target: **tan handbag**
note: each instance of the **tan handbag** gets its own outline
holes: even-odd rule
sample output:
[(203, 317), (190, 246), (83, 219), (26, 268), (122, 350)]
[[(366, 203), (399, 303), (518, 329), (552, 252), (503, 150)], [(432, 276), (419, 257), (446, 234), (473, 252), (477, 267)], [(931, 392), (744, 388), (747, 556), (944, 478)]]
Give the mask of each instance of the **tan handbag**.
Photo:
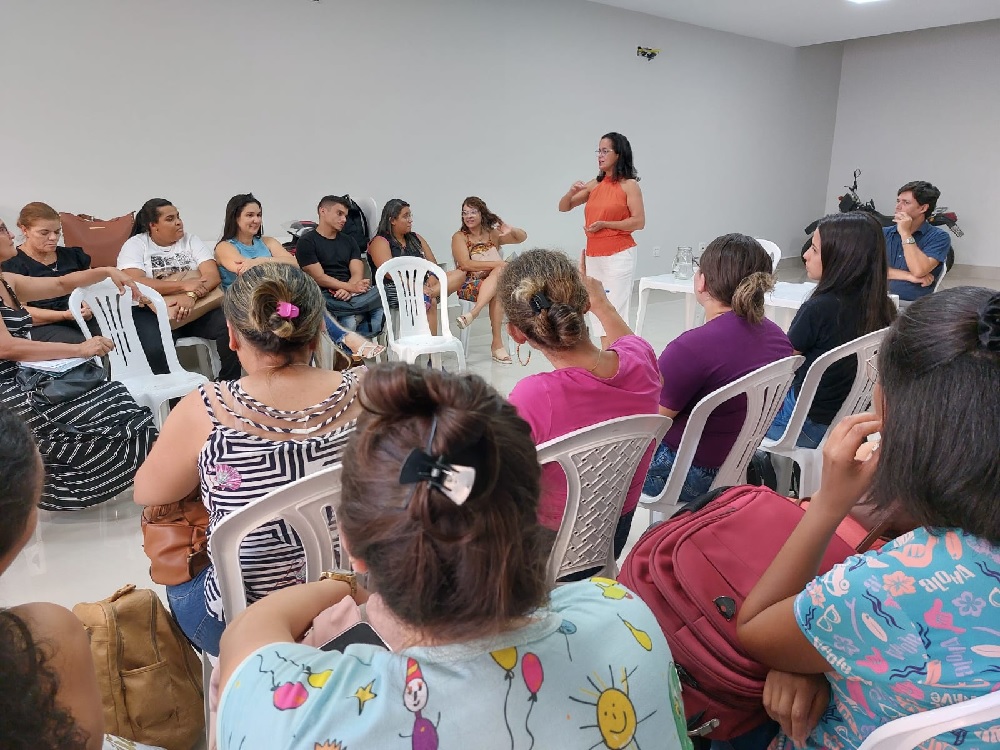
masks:
[(91, 267), (116, 267), (121, 248), (131, 235), (135, 215), (131, 213), (109, 220), (100, 220), (88, 215), (60, 212), (64, 244), (70, 247), (81, 247), (91, 257)]
[(177, 585), (190, 581), (210, 564), (207, 534), (209, 522), (208, 512), (200, 496), (200, 491), (197, 487), (193, 492), (178, 502), (167, 505), (144, 507), (141, 518), (144, 551), (150, 560), (150, 578), (156, 583), (164, 585)]
[[(220, 284), (204, 297), (197, 300), (187, 316), (183, 320), (177, 321), (171, 320), (170, 325), (173, 330), (200, 318), (205, 314), (220, 307), (225, 296)], [(180, 272), (164, 277), (170, 280), (183, 281), (202, 277), (198, 270), (189, 270)]]
[(72, 610), (87, 629), (103, 703), (105, 732), (138, 742), (173, 750), (189, 750), (204, 732), (204, 699), (200, 664), (197, 656), (174, 620), (153, 591), (128, 584), (106, 599), (95, 603), (79, 603)]

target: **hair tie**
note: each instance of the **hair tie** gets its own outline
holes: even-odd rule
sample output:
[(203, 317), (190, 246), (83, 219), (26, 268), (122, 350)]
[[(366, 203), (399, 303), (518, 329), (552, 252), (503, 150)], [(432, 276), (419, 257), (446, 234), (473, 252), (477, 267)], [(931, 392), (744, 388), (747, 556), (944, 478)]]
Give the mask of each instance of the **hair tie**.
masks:
[(299, 307), (287, 301), (281, 301), (277, 303), (276, 311), (279, 317), (290, 320), (296, 319), (300, 313)]
[[(468, 466), (454, 465), (446, 462), (444, 455), (436, 457), (429, 454), (436, 431), (437, 415), (433, 417), (426, 450), (413, 449), (402, 466), (399, 479), (401, 485), (426, 483), (439, 491), (455, 504), (460, 506), (465, 503), (471, 494), (476, 476), (476, 468)], [(406, 505), (411, 501), (416, 487), (407, 498)]]
[(530, 305), (535, 315), (540, 314), (543, 310), (547, 310), (552, 307), (552, 303), (543, 292), (538, 292), (531, 297), (530, 301)]
[(978, 338), (980, 347), (988, 351), (1000, 351), (1000, 293), (992, 295), (979, 311), (978, 326)]

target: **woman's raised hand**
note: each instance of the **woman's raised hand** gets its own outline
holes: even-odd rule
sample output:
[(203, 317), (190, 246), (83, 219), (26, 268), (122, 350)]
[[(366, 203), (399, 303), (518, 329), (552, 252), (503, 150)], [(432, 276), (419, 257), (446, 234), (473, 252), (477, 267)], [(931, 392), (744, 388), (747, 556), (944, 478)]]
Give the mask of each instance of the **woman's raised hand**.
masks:
[(867, 492), (873, 477), (878, 457), (877, 449), (872, 449), (864, 459), (864, 452), (859, 453), (869, 436), (879, 432), (882, 423), (874, 413), (863, 413), (845, 418), (833, 428), (823, 448), (823, 470), (820, 490), (812, 498), (810, 509), (814, 507), (821, 508), (833, 516), (843, 518)]
[(109, 339), (102, 336), (95, 336), (79, 344), (81, 357), (88, 358), (96, 356), (104, 356), (114, 348), (114, 343)]
[(119, 269), (113, 268), (107, 268), (108, 278), (113, 281), (122, 295), (127, 287), (132, 293), (133, 299), (139, 301), (142, 295), (136, 284), (135, 279)]

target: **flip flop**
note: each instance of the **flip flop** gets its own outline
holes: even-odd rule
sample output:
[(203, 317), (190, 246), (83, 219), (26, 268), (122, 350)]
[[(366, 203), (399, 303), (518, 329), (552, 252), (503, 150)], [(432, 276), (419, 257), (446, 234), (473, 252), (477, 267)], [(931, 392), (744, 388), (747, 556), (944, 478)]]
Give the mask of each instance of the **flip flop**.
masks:
[[(510, 365), (512, 364), (512, 359), (506, 349), (498, 348), (492, 352), (492, 359), (496, 362), (501, 364)], [(498, 356), (498, 354), (502, 354), (502, 356)]]
[(456, 319), (456, 324), (460, 330), (464, 330), (474, 322), (475, 318), (469, 318), (467, 313), (460, 316)]

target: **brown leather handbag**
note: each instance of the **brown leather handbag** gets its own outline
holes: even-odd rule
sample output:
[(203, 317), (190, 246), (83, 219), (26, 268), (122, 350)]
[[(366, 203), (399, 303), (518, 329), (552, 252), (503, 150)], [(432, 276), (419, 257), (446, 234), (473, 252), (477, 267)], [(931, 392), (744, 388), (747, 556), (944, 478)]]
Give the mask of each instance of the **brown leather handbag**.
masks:
[(207, 533), (209, 522), (208, 511), (201, 499), (199, 487), (178, 502), (160, 506), (150, 506), (143, 509), (141, 521), (144, 551), (150, 560), (150, 577), (154, 582), (164, 585), (177, 585), (190, 581), (210, 564)]
[[(193, 321), (212, 311), (221, 307), (224, 298), (224, 294), (221, 286), (217, 286), (205, 296), (197, 300), (186, 317), (181, 321), (171, 320), (170, 325), (172, 329), (176, 329)], [(202, 277), (200, 272), (196, 269), (175, 273), (165, 278), (181, 281)]]
[(101, 220), (89, 215), (60, 212), (64, 244), (71, 247), (81, 247), (91, 257), (91, 267), (115, 267), (122, 246), (130, 238), (134, 220), (134, 212), (109, 220)]

